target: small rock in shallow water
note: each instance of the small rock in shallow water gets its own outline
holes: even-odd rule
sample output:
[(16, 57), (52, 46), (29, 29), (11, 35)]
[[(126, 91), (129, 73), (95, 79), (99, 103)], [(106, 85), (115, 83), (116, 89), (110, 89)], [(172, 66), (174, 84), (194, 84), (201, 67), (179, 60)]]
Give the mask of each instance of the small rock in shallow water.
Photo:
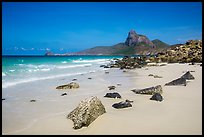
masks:
[(156, 93), (149, 99), (151, 100), (161, 101), (160, 102), (164, 99), (163, 98), (161, 95), (162, 94)]
[(36, 102), (36, 100), (30, 100), (30, 102)]
[(107, 65), (100, 65), (100, 67), (105, 67)]
[(76, 81), (78, 79), (72, 79), (72, 81)]
[(87, 79), (91, 79), (93, 78), (89, 78)]
[(2, 101), (6, 99), (4, 98), (2, 98)]

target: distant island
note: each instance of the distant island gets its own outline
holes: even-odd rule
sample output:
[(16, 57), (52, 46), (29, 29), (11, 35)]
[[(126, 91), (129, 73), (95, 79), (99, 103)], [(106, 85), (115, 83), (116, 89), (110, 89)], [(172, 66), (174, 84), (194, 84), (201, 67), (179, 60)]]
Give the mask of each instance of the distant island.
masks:
[(49, 51), (45, 53), (45, 56), (60, 56), (79, 55), (154, 55), (158, 53), (166, 50), (170, 48), (176, 46), (181, 45), (183, 44), (170, 45), (166, 43), (161, 41), (162, 40), (157, 39), (150, 41), (148, 37), (144, 35), (138, 34), (134, 31), (136, 30), (130, 30), (126, 39), (125, 42), (116, 44), (112, 46), (97, 46), (92, 48), (77, 52), (61, 54), (55, 54)]

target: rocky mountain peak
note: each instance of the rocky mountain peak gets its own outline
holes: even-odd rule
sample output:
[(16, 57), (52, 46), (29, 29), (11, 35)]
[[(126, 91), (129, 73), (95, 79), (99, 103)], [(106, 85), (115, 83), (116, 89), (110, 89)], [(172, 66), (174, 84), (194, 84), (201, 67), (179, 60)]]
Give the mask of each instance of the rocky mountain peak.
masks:
[(128, 36), (126, 39), (125, 44), (129, 46), (134, 46), (139, 44), (152, 46), (153, 48), (155, 46), (146, 36), (137, 34), (135, 31), (135, 29), (134, 31), (133, 29), (129, 31)]
[(135, 44), (136, 43), (138, 43), (138, 39), (139, 37), (137, 33), (136, 34), (135, 29), (134, 31), (133, 29), (129, 31), (128, 36), (125, 42), (126, 45), (131, 46)]

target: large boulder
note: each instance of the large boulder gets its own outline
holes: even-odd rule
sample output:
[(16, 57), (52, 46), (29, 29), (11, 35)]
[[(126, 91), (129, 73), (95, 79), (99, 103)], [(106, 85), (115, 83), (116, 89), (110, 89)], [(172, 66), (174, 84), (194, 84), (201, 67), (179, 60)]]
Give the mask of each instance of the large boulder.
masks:
[(165, 84), (165, 86), (169, 86), (180, 85), (186, 86), (187, 82), (186, 84), (186, 79), (181, 77), (181, 78), (176, 79), (172, 81)]
[(151, 87), (143, 89), (138, 90), (134, 89), (130, 91), (132, 91), (137, 94), (145, 94), (152, 95), (156, 93), (158, 93), (162, 94), (163, 93), (161, 85), (158, 85), (154, 87)]
[(56, 89), (74, 89), (79, 88), (79, 84), (74, 82), (71, 82), (71, 83), (63, 85), (56, 87)]
[(104, 97), (113, 98), (121, 98), (121, 95), (119, 93), (115, 92), (111, 93), (107, 93)]
[(67, 118), (72, 120), (74, 123), (74, 129), (79, 129), (83, 127), (84, 126), (88, 126), (97, 118), (101, 115), (105, 113), (106, 113), (105, 107), (104, 106), (101, 102), (97, 97), (92, 97), (81, 101), (77, 107), (72, 111), (68, 114)]

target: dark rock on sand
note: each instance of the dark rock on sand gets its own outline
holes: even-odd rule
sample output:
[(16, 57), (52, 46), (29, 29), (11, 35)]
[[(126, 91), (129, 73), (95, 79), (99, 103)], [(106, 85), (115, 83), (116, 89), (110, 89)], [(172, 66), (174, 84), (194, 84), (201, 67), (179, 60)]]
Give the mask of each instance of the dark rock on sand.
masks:
[(187, 72), (182, 76), (181, 77), (181, 78), (185, 78), (186, 80), (190, 80), (195, 79), (193, 75), (188, 71), (189, 72)]
[(114, 98), (121, 98), (121, 95), (119, 93), (115, 92), (111, 93), (105, 93), (107, 94), (103, 97)]
[(163, 93), (161, 85), (158, 85), (154, 87), (151, 87), (139, 90), (133, 89), (135, 90), (130, 90), (137, 94), (145, 94), (152, 95), (156, 93), (158, 93), (162, 94)]
[(72, 81), (76, 81), (78, 79), (72, 79)]
[(154, 75), (154, 78), (162, 78), (162, 76)]
[(6, 99), (4, 98), (2, 98), (2, 101)]
[(133, 103), (133, 101), (126, 99), (125, 102)]
[(113, 86), (109, 86), (109, 88), (108, 86), (109, 90), (113, 90), (117, 87)]
[(100, 65), (100, 67), (105, 67), (107, 65)]
[(161, 95), (162, 94), (156, 93), (149, 99), (151, 100), (161, 101), (160, 102), (164, 99), (163, 98)]
[(195, 62), (192, 62), (188, 65), (195, 65)]
[(128, 101), (122, 101), (118, 103), (115, 103), (111, 106), (117, 109), (127, 108), (128, 107), (132, 107), (131, 103)]
[(153, 74), (149, 74), (148, 76), (155, 76)]
[(196, 72), (194, 71), (188, 71), (191, 72)]
[(55, 88), (57, 89), (74, 89), (79, 88), (79, 84), (75, 83), (76, 82), (71, 82), (71, 83), (64, 85), (62, 85)]
[(104, 106), (101, 102), (97, 97), (90, 97), (92, 98), (88, 98), (80, 102), (78, 106), (71, 112), (68, 114), (67, 118), (72, 120), (74, 123), (74, 129), (79, 129), (83, 127), (84, 126), (88, 126), (97, 118), (101, 115), (105, 113), (106, 113), (105, 107)]
[(155, 78), (162, 78), (162, 76), (155, 75), (151, 74), (147, 75), (149, 76), (153, 76)]
[(93, 78), (89, 78), (87, 79), (91, 79)]
[(108, 66), (104, 66), (104, 68), (111, 68)]
[(36, 102), (36, 100), (30, 100), (30, 102)]
[(63, 94), (60, 95), (62, 96), (67, 95), (67, 93), (63, 93)]
[(176, 79), (170, 82), (165, 84), (165, 86), (171, 86), (178, 85), (182, 85), (186, 86), (187, 82), (186, 84), (186, 79), (184, 78), (179, 78), (177, 79)]

